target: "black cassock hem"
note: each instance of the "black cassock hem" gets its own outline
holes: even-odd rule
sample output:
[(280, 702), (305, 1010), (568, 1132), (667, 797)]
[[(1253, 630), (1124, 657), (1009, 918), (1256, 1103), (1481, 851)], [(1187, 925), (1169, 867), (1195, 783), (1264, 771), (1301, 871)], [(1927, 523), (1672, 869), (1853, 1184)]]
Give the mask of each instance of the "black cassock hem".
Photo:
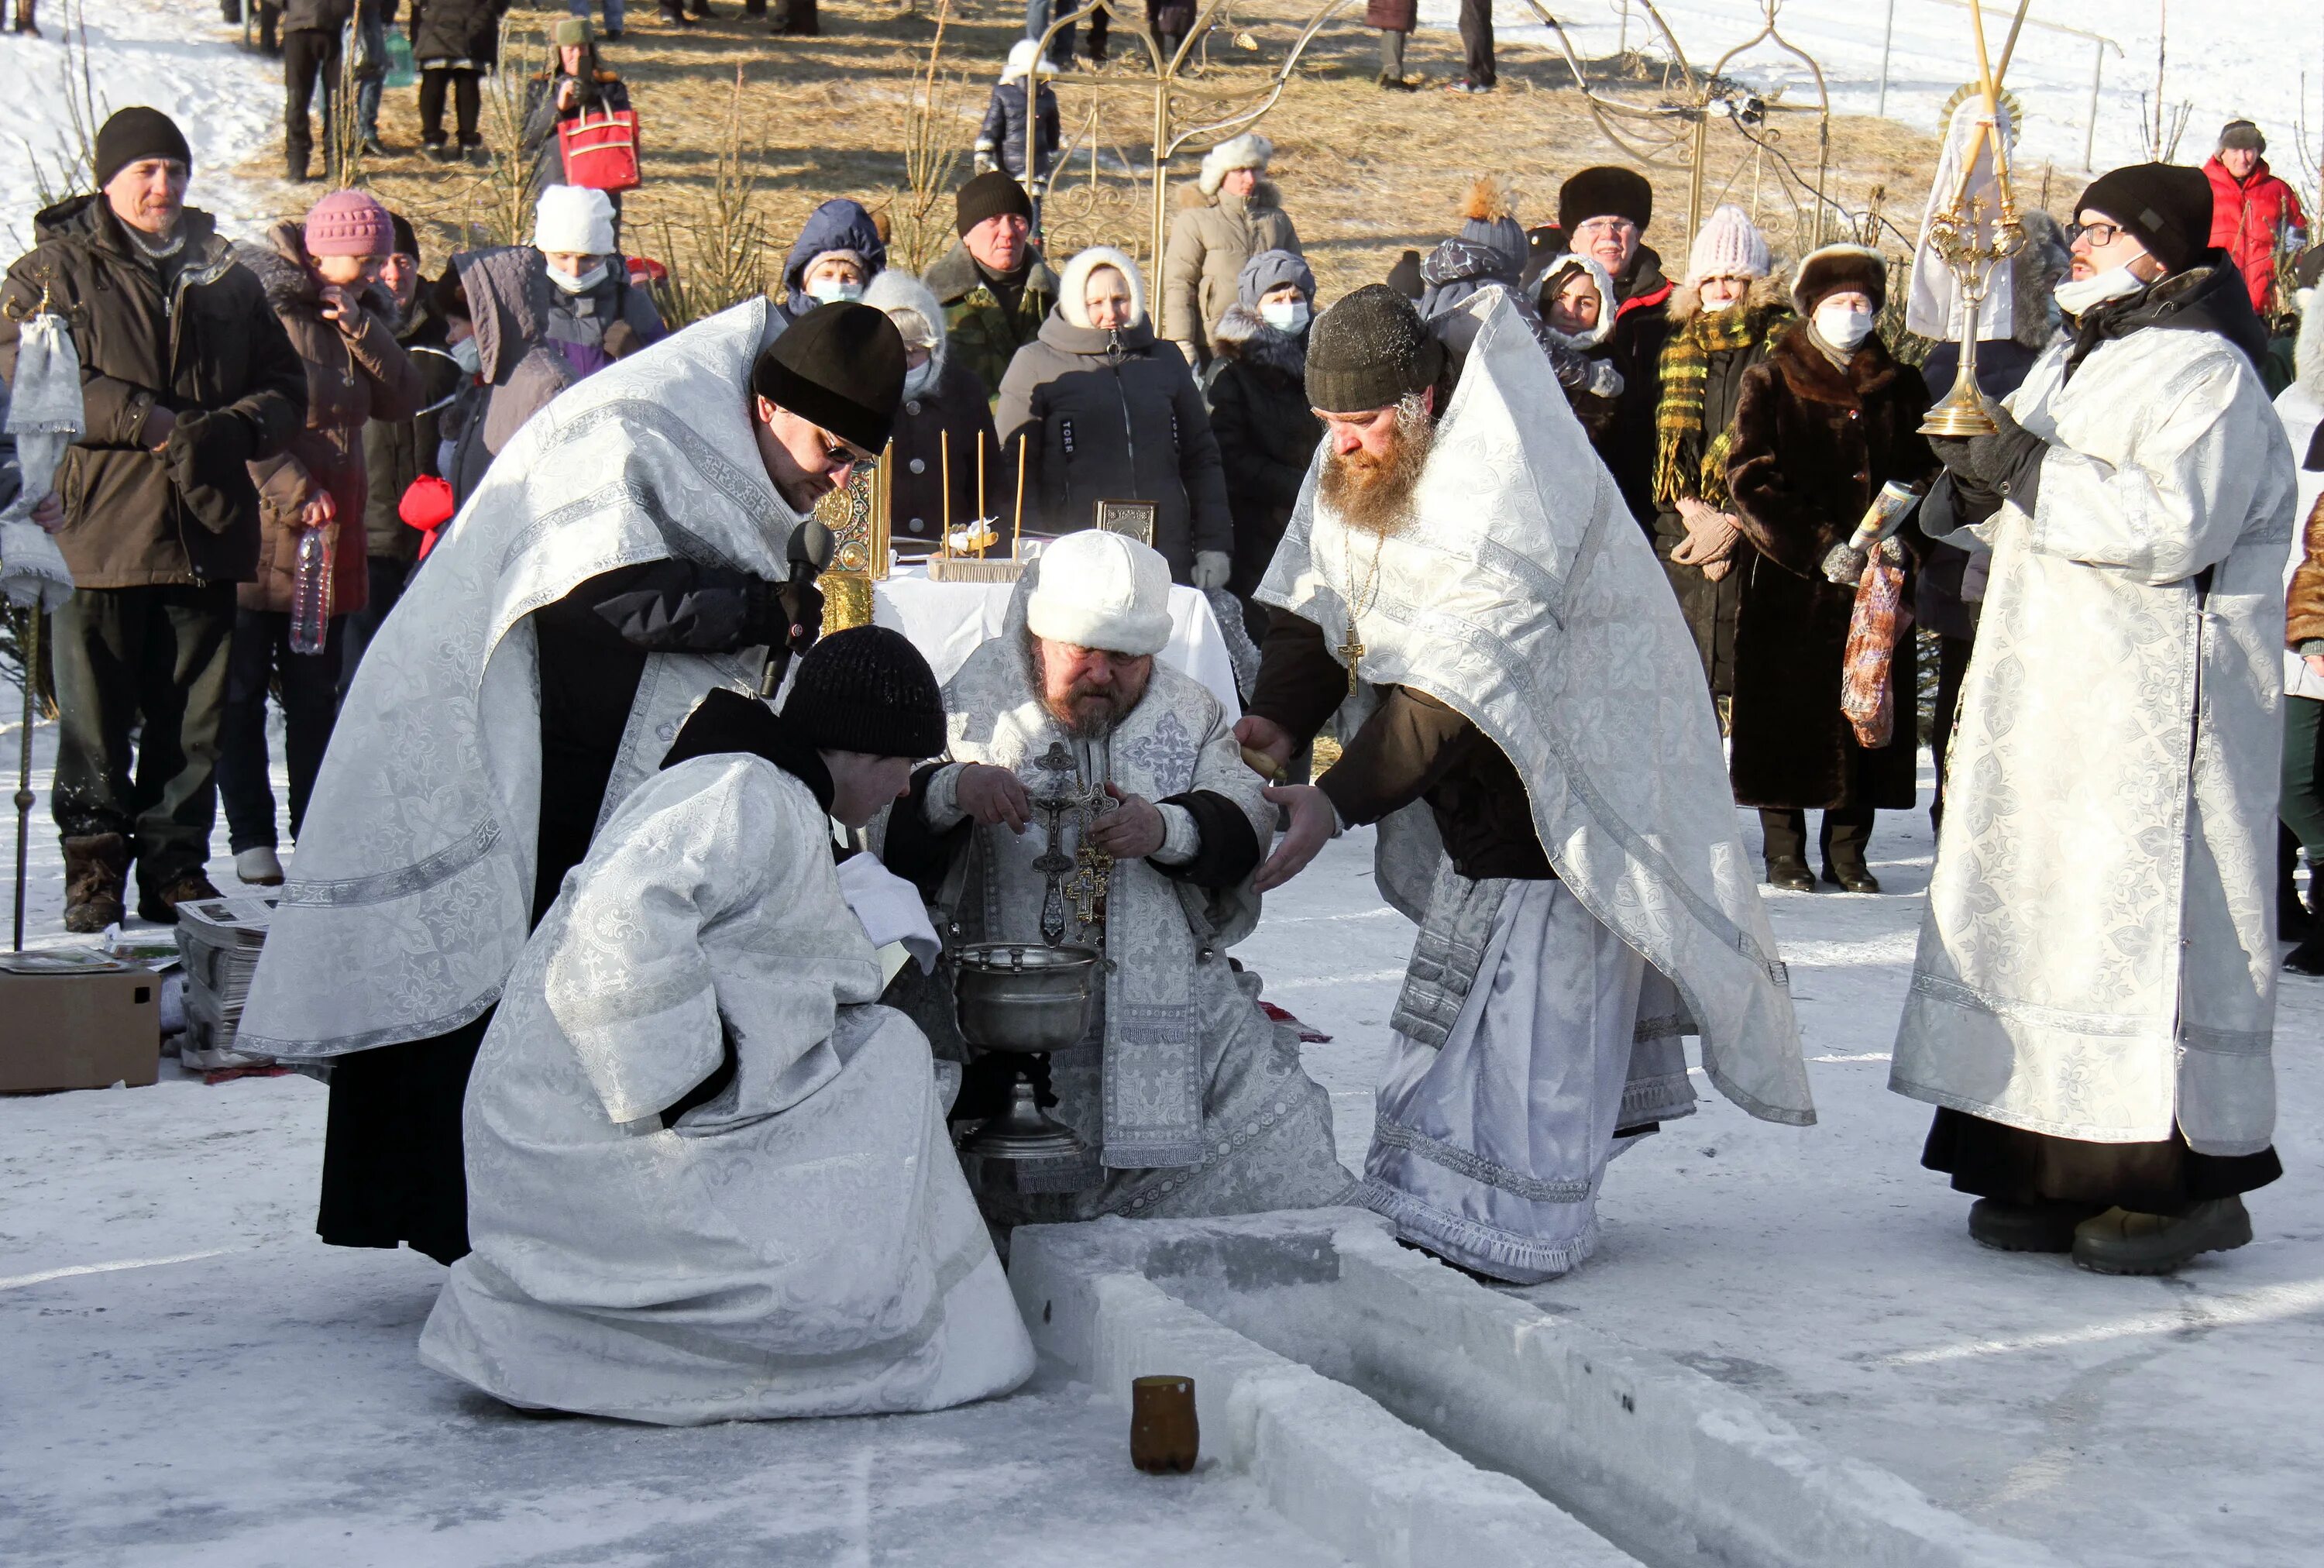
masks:
[(1954, 1190), (2009, 1203), (2052, 1202), (2100, 1204), (2145, 1213), (2175, 1214), (2202, 1202), (2235, 1195), (2269, 1185), (2283, 1173), (2273, 1148), (2246, 1156), (2211, 1156), (2191, 1150), (2176, 1129), (2169, 1139), (2132, 1143), (2100, 1143), (2042, 1134), (1940, 1106), (1935, 1112), (1921, 1161), (1925, 1167), (1951, 1175)]

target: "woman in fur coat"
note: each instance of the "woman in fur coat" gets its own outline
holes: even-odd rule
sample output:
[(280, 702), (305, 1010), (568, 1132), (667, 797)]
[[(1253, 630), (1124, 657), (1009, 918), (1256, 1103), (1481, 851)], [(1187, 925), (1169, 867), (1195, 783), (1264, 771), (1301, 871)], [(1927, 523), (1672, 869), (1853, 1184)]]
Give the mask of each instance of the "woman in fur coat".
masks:
[(1791, 291), (1800, 321), (1777, 337), (1766, 360), (1744, 374), (1727, 475), (1736, 518), (1755, 555), (1746, 570), (1738, 612), (1731, 770), (1738, 803), (1760, 807), (1770, 885), (1803, 891), (1814, 887), (1804, 853), (1804, 808), (1821, 807), (1823, 881), (1854, 892), (1878, 892), (1865, 855), (1876, 808), (1911, 809), (1916, 787), (1916, 687), (1912, 638), (1900, 635), (1890, 673), (1895, 726), (1888, 745), (1868, 751), (1840, 710), (1840, 675), (1861, 560), (1848, 573), (1845, 545), (1879, 487), (1890, 480), (1918, 481), (1932, 475), (1938, 461), (1917, 429), (1929, 403), (1921, 377), (1897, 363), (1872, 329), (1886, 297), (1886, 263), (1875, 250), (1832, 244), (1802, 262)]
[(1213, 430), (1217, 439), (1235, 531), (1229, 588), (1241, 602), (1254, 643), (1263, 639), (1267, 617), (1250, 600), (1280, 541), (1323, 433), (1305, 386), (1306, 334), (1315, 291), (1314, 275), (1302, 258), (1287, 251), (1266, 251), (1247, 262), (1238, 281), (1238, 302), (1222, 316), (1213, 339), (1216, 356), (1209, 393)]
[(1729, 203), (1716, 208), (1692, 243), (1686, 275), (1665, 307), (1672, 325), (1660, 358), (1655, 491), (1658, 512), (1653, 540), (1697, 645), (1711, 691), (1725, 720), (1734, 689), (1736, 623), (1746, 567), (1752, 554), (1734, 514), (1726, 480), (1734, 420), (1747, 372), (1766, 359), (1774, 338), (1793, 319), (1786, 289), (1771, 272), (1770, 248), (1743, 209)]

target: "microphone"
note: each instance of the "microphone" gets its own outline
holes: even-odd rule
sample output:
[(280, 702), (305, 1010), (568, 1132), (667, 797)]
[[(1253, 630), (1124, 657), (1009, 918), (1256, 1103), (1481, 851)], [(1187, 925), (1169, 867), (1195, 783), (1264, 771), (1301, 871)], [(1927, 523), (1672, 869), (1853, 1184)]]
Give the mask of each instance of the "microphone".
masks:
[[(786, 592), (781, 595), (787, 613), (797, 617), (820, 608), (820, 596), (813, 586), (818, 574), (829, 566), (834, 551), (834, 536), (825, 525), (810, 516), (794, 530), (786, 550), (790, 569)], [(762, 677), (761, 696), (771, 698), (779, 688), (793, 653), (810, 644), (819, 626), (809, 628), (803, 620), (792, 623), (789, 636), (778, 647), (770, 648)]]

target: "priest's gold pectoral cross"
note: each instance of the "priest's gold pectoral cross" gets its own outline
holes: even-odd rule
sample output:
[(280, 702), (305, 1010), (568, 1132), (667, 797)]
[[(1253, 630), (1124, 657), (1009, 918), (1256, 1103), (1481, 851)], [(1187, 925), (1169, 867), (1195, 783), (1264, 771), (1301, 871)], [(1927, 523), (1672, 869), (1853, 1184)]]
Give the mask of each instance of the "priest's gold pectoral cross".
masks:
[(1351, 620), (1345, 638), (1335, 650), (1345, 665), (1348, 678), (1348, 691), (1351, 696), (1357, 689), (1360, 678), (1359, 672), (1360, 660), (1367, 650), (1357, 629)]
[(1104, 923), (1111, 873), (1115, 857), (1083, 841), (1076, 849), (1074, 874), (1067, 884), (1076, 919), (1084, 927), (1100, 928)]

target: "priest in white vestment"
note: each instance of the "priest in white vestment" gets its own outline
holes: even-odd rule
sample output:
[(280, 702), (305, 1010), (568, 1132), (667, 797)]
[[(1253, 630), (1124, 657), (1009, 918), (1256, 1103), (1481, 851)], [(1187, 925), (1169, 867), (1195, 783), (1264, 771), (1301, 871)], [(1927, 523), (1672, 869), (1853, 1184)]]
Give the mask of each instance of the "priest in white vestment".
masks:
[(1596, 1201), (1611, 1156), (1694, 1103), (1681, 1035), (1697, 1034), (1709, 1081), (1752, 1116), (1799, 1126), (1814, 1120), (1791, 997), (1736, 822), (1714, 716), (1690, 637), (1655, 561), (1514, 305), (1494, 288), (1426, 326), (1394, 290), (1371, 285), (1336, 303), (1311, 329), (1305, 385), (1327, 433), (1258, 599), (1274, 607), (1242, 742), (1282, 763), (1337, 712), (1343, 754), (1314, 784), (1268, 789), (1292, 824), (1258, 882), (1265, 890), (1296, 874), (1341, 826), (1378, 822), (1380, 890), (1421, 927), (1401, 997), (1360, 1201), (1391, 1219), (1406, 1242), (1493, 1279), (1534, 1284), (1576, 1268), (1597, 1245)]
[[(862, 878), (892, 881), (867, 855), (835, 867), (827, 816), (856, 828), (908, 788), (912, 763), (943, 746), (944, 715), (933, 672), (899, 633), (866, 626), (837, 633), (807, 655), (779, 717), (757, 697), (715, 689), (689, 716), (660, 767), (612, 813), (512, 973), (470, 1079), (465, 1112), (472, 1251), (455, 1264), (420, 1343), (423, 1361), (513, 1405), (668, 1424), (939, 1408), (1013, 1389), (1034, 1365), (1028, 1337), (950, 1146), (927, 1040), (903, 1016), (878, 1004), (882, 968), (846, 894)], [(921, 922), (921, 958), (934, 960), (935, 936)]]
[[(1270, 1017), (1259, 1002), (1260, 978), (1228, 957), (1259, 917), (1252, 881), (1274, 826), (1259, 778), (1241, 761), (1229, 715), (1204, 687), (1155, 658), (1169, 636), (1167, 563), (1153, 549), (1118, 534), (1088, 530), (1054, 541), (1018, 584), (1002, 632), (976, 650), (944, 689), (950, 739), (945, 763), (925, 770), (887, 821), (881, 852), (890, 866), (921, 885), (959, 941), (1093, 945), (1104, 955), (1105, 982), (1087, 1043), (1050, 1058), (1054, 1112), (1094, 1154), (1084, 1175), (1037, 1192), (988, 1179), (977, 1195), (994, 1222), (1223, 1214), (1324, 1205), (1343, 1199), (1353, 1185), (1334, 1154), (1328, 1095), (1301, 1067), (1296, 1028)], [(995, 1069), (1016, 1059), (997, 1054), (972, 1065), (959, 1115), (997, 1112)]]
[(347, 693), (244, 1012), (236, 1045), (248, 1051), (332, 1065), (318, 1231), (332, 1245), (414, 1248), (448, 1264), (466, 1250), (459, 1112), (466, 1078), (511, 967), (604, 816), (654, 770), (687, 712), (713, 687), (750, 692), (820, 623), (806, 521), (816, 501), (887, 441), (906, 374), (900, 337), (880, 311), (837, 304), (796, 322), (760, 300), (698, 323), (586, 380), (536, 414), (507, 446), (374, 641)]
[(2268, 340), (2233, 259), (2211, 247), (2209, 185), (2199, 170), (2144, 163), (2103, 174), (2079, 198), (2071, 278), (2055, 291), (2070, 322), (1996, 414), (1997, 434), (1936, 444), (1949, 472), (1923, 509), (1923, 530), (1940, 538), (1969, 525), (1993, 552), (1984, 609), (1947, 761), (1946, 815), (1889, 1086), (1937, 1107), (1923, 1159), (1970, 1194), (1969, 1234), (1995, 1249), (2065, 1253), (2094, 1272), (2157, 1274), (2253, 1238), (2242, 1194), (2273, 1180), (2275, 923), (2269, 909), (2279, 797), (2284, 559), (2295, 523), (2296, 463), (2257, 370)]

